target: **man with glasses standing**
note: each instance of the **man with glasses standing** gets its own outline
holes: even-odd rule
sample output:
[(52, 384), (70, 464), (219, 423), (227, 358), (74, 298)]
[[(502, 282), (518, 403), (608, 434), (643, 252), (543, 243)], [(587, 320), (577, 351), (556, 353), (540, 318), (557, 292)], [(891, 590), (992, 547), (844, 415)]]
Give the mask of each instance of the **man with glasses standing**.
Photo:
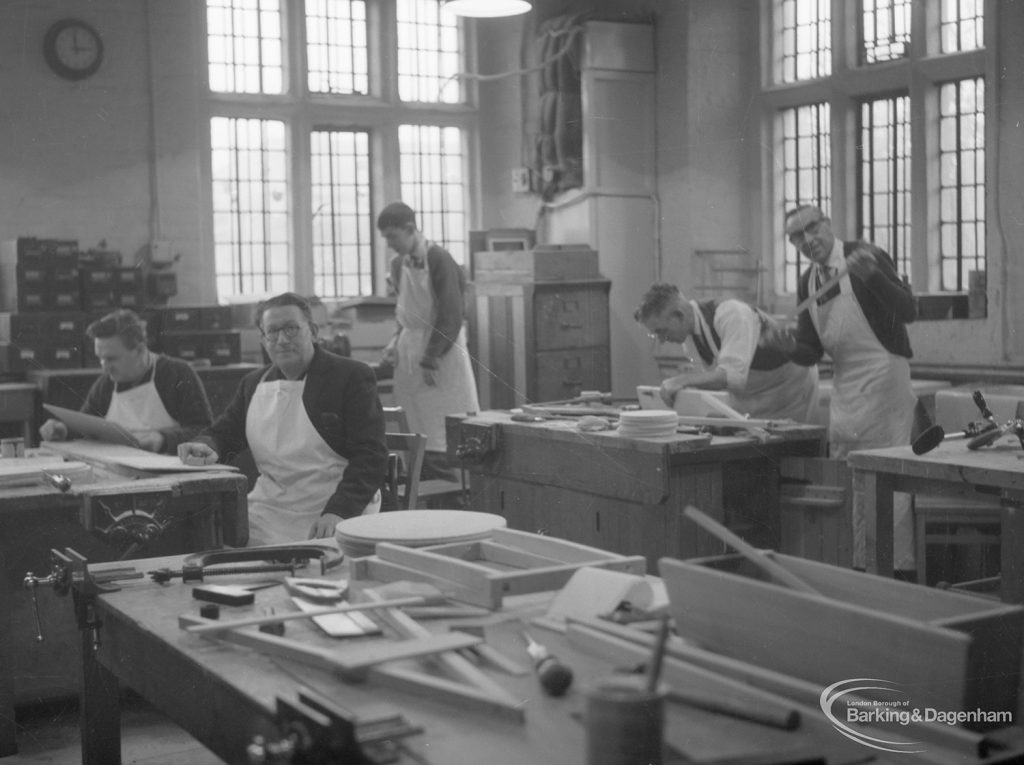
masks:
[(704, 370), (686, 371), (663, 381), (660, 392), (664, 402), (671, 407), (679, 391), (685, 388), (726, 389), (730, 392), (730, 406), (755, 418), (786, 419), (814, 424), (818, 418), (817, 368), (794, 365), (780, 351), (760, 346), (760, 336), (767, 317), (757, 309), (741, 301), (732, 299), (700, 302), (685, 299), (675, 284), (655, 283), (646, 293), (634, 316), (647, 330), (651, 337), (661, 342), (683, 343), (689, 338), (705, 366)]
[[(802, 302), (814, 291), (839, 275), (838, 281), (797, 317), (796, 331), (776, 329), (766, 335), (771, 343), (797, 364), (814, 365), (827, 353), (833, 364), (833, 391), (830, 404), (830, 456), (841, 459), (854, 450), (910, 444), (916, 401), (911, 384), (909, 359), (913, 356), (906, 326), (916, 318), (916, 303), (910, 287), (901, 280), (888, 253), (864, 241), (842, 242), (833, 233), (830, 220), (817, 206), (805, 205), (787, 212), (784, 225), (787, 237), (811, 263), (799, 279), (797, 297)], [(894, 508), (895, 564), (909, 579), (914, 566), (913, 522), (909, 495), (897, 495)], [(862, 508), (854, 506), (854, 567), (864, 567), (865, 528)]]
[(248, 447), (260, 474), (248, 498), (251, 546), (333, 536), (339, 520), (378, 511), (388, 460), (383, 413), (372, 369), (364, 363), (327, 353), (316, 344), (317, 329), (308, 301), (294, 293), (284, 293), (262, 302), (257, 309), (257, 324), (272, 364), (245, 376), (225, 412), (193, 441), (178, 446), (178, 457), (186, 464), (210, 464), (230, 460)]

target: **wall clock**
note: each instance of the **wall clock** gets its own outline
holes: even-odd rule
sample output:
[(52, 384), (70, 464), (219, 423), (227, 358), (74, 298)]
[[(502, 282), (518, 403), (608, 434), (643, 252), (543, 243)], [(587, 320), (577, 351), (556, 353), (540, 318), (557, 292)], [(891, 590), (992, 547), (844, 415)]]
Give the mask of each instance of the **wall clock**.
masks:
[(43, 42), (43, 51), (45, 59), (52, 70), (61, 77), (71, 80), (81, 80), (93, 75), (101, 66), (103, 58), (103, 42), (95, 28), (81, 20), (68, 18), (55, 22), (47, 29)]

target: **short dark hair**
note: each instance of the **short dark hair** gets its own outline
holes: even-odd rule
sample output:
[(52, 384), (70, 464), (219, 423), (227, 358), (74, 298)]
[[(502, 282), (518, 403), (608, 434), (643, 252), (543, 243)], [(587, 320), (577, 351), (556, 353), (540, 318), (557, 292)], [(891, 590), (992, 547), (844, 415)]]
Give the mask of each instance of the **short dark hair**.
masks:
[(299, 308), (311, 329), (315, 326), (309, 301), (302, 296), (294, 292), (285, 292), (262, 301), (257, 305), (255, 315), (255, 327), (262, 329), (262, 318), (265, 311), (272, 308), (292, 305)]
[(146, 344), (146, 323), (133, 311), (126, 309), (120, 309), (110, 313), (91, 323), (86, 329), (86, 336), (93, 340), (116, 337), (120, 338), (126, 348), (133, 349), (142, 344)]
[(377, 220), (377, 226), (378, 230), (383, 231), (384, 229), (396, 227), (400, 228), (409, 225), (416, 226), (416, 222), (415, 213), (411, 207), (401, 202), (395, 202), (387, 205), (380, 213)]
[(801, 204), (789, 210), (785, 213), (784, 220), (787, 221), (791, 218), (805, 211), (814, 210), (820, 215), (820, 219), (827, 219), (828, 217), (820, 206), (808, 203), (806, 204)]
[(644, 295), (640, 305), (634, 312), (635, 321), (643, 322), (654, 316), (661, 314), (665, 309), (676, 302), (682, 296), (679, 289), (675, 284), (661, 282), (653, 284)]

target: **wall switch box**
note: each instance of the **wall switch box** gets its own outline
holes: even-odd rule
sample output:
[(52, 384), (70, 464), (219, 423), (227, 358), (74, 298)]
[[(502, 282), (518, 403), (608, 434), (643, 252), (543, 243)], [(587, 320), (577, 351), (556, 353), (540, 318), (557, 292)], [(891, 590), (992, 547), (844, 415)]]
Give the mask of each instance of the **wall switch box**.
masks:
[(527, 193), (531, 191), (531, 172), (529, 168), (525, 167), (517, 167), (512, 170), (512, 191), (518, 193)]

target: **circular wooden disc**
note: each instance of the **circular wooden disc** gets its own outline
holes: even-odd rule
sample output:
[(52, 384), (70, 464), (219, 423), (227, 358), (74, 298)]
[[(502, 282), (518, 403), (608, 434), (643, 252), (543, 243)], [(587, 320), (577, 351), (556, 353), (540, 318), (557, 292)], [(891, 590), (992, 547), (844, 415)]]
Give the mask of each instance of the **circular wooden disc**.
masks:
[(337, 524), (335, 536), (342, 548), (362, 547), (374, 545), (379, 542), (387, 542), (415, 547), (471, 540), (488, 536), (495, 528), (504, 528), (507, 524), (506, 519), (499, 515), (472, 511), (452, 510), (405, 510), (368, 515), (345, 520)]

